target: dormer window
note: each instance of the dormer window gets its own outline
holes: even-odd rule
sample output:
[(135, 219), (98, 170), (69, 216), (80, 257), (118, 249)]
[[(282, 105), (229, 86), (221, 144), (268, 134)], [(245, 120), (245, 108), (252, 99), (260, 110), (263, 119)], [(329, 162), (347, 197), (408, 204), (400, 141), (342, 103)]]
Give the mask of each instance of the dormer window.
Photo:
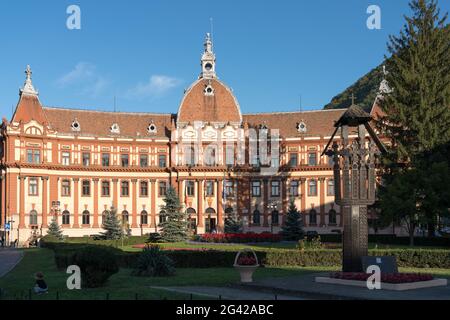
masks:
[(207, 96), (213, 96), (214, 94), (214, 89), (211, 85), (207, 85), (205, 88), (204, 93)]
[(154, 121), (152, 121), (147, 128), (147, 132), (150, 134), (156, 134), (157, 132), (157, 128), (155, 124), (152, 122)]
[(306, 122), (301, 121), (301, 122), (297, 124), (297, 129), (299, 133), (306, 133), (307, 131), (307, 127), (305, 123)]
[(120, 129), (118, 124), (117, 123), (113, 123), (111, 127), (110, 128), (111, 133), (118, 134), (120, 134)]
[(81, 129), (80, 125), (77, 119), (76, 119), (72, 122), (71, 127), (72, 131), (77, 132), (79, 132)]

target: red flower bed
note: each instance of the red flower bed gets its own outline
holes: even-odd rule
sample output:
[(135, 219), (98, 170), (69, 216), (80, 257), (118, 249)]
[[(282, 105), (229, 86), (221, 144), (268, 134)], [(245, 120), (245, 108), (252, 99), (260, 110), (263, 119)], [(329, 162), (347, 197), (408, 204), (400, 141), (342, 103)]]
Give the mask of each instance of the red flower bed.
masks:
[(253, 257), (242, 256), (238, 258), (237, 265), (246, 266), (256, 266), (257, 264), (257, 262), (255, 258)]
[(261, 234), (253, 233), (240, 233), (236, 234), (204, 234), (199, 237), (199, 241), (203, 242), (218, 243), (246, 243), (267, 242), (279, 242), (282, 240), (281, 236), (277, 234), (265, 233), (259, 233)]
[[(401, 283), (410, 283), (415, 282), (430, 281), (434, 279), (433, 275), (425, 274), (401, 273), (397, 273), (395, 274), (381, 274), (381, 282), (384, 283), (398, 284)], [(335, 273), (331, 273), (330, 276), (331, 278), (347, 280), (366, 281), (372, 275), (365, 273), (351, 273), (337, 272)]]
[[(208, 251), (212, 249), (204, 248), (178, 248), (168, 247), (166, 248), (162, 247), (161, 250), (170, 251)], [(142, 249), (148, 246), (149, 245), (143, 244), (139, 244), (131, 246), (134, 248)]]

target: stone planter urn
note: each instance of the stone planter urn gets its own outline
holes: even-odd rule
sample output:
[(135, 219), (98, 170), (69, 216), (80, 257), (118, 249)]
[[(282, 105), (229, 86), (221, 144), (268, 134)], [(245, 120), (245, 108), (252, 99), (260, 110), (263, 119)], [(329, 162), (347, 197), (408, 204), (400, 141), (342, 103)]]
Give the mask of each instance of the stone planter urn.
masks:
[(253, 274), (259, 266), (257, 257), (254, 251), (250, 249), (244, 249), (237, 253), (234, 264), (234, 268), (240, 273), (241, 283), (249, 283), (253, 282)]

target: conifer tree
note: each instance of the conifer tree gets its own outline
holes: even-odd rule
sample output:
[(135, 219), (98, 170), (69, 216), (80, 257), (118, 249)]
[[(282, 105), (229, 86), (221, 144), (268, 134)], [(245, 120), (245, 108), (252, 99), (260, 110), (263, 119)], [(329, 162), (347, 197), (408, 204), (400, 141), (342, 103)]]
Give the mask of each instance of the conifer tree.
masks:
[(165, 204), (161, 208), (165, 213), (166, 219), (160, 223), (161, 231), (161, 242), (178, 242), (185, 241), (188, 236), (188, 228), (187, 217), (185, 213), (183, 212), (178, 195), (173, 187), (169, 187), (167, 190), (166, 196), (164, 199)]
[(54, 237), (59, 240), (63, 240), (64, 236), (63, 237), (63, 233), (55, 218), (53, 218), (49, 226), (47, 231), (47, 235)]
[[(431, 160), (441, 147), (450, 141), (450, 26), (446, 25), (447, 14), (441, 15), (437, 0), (411, 0), (412, 17), (405, 17), (406, 24), (398, 36), (391, 36), (388, 49), (392, 56), (389, 60), (387, 80), (392, 91), (384, 96), (381, 106), (386, 115), (379, 123), (384, 135), (391, 139), (392, 147), (388, 156), (384, 158), (385, 168), (383, 180), (387, 190), (391, 190), (390, 185), (395, 185), (404, 189), (401, 193), (409, 193), (416, 194), (416, 215), (423, 215), (416, 220), (424, 220), (429, 226), (429, 235), (434, 235), (434, 226), (441, 209), (423, 210), (426, 199), (435, 199), (434, 203), (443, 203), (442, 199), (446, 196), (445, 192), (428, 187), (441, 183), (437, 181), (430, 181), (431, 177), (442, 178), (429, 171), (437, 163)], [(382, 191), (380, 195), (380, 201), (390, 202), (390, 194)], [(415, 170), (414, 179), (408, 179), (405, 171)], [(414, 181), (415, 185), (405, 185), (409, 181)], [(398, 215), (402, 215), (401, 210), (397, 210)]]
[(289, 207), (288, 212), (286, 216), (286, 219), (282, 227), (281, 234), (284, 240), (291, 241), (298, 241), (304, 237), (304, 231), (302, 227), (303, 225), (300, 214), (297, 208), (293, 199), (291, 199)]
[(111, 209), (106, 213), (105, 220), (103, 223), (102, 228), (106, 231), (101, 233), (107, 240), (117, 240), (121, 239), (124, 235), (122, 223), (119, 220), (117, 216), (117, 209), (113, 207), (111, 207)]
[(225, 220), (225, 222), (224, 229), (225, 233), (240, 233), (242, 230), (242, 223), (235, 213), (233, 212), (234, 213), (230, 213)]

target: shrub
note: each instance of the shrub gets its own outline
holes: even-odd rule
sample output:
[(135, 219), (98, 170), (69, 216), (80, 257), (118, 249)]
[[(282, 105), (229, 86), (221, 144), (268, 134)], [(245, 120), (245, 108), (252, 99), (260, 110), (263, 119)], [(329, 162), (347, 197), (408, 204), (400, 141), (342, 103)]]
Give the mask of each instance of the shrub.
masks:
[(158, 233), (150, 233), (149, 238), (147, 240), (148, 243), (157, 243), (162, 242), (162, 238), (160, 234)]
[(100, 287), (106, 283), (110, 276), (118, 272), (119, 268), (117, 262), (114, 252), (108, 248), (104, 247), (99, 247), (89, 246), (78, 251), (71, 256), (67, 256), (70, 263), (79, 266), (82, 274), (82, 284), (84, 287), (93, 288)]
[(276, 234), (268, 233), (259, 233), (261, 234), (253, 233), (230, 233), (228, 234), (204, 234), (199, 237), (199, 241), (203, 242), (216, 243), (248, 243), (269, 242), (281, 242), (281, 236)]
[(140, 276), (156, 277), (169, 276), (175, 274), (174, 262), (157, 246), (151, 246), (144, 249), (140, 254), (137, 260), (136, 266), (131, 275)]

